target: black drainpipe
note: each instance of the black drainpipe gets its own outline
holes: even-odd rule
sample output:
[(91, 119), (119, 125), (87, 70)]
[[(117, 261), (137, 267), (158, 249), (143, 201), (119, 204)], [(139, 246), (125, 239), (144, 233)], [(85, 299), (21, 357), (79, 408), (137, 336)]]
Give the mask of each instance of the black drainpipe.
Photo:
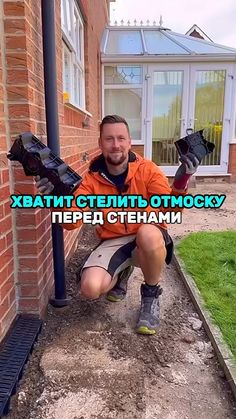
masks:
[[(46, 118), (47, 140), (47, 145), (56, 155), (60, 156), (59, 130), (58, 123), (57, 81), (56, 62), (55, 22), (55, 5), (54, 0), (41, 0), (42, 20), (43, 57), (44, 63), (44, 78), (45, 100)], [(54, 273), (55, 297), (50, 300), (51, 304), (56, 307), (62, 307), (68, 304), (66, 296), (65, 273), (64, 248), (63, 228), (58, 224), (52, 224), (52, 235), (53, 255)]]

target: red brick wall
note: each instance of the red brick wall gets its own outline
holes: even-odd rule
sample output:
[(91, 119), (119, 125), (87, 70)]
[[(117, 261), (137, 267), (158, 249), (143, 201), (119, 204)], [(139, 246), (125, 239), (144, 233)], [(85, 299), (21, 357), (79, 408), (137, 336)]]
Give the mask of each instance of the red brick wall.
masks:
[(229, 153), (229, 167), (228, 172), (232, 174), (231, 179), (232, 181), (236, 181), (236, 144), (230, 144)]
[[(53, 267), (50, 216), (48, 210), (11, 210), (5, 205), (9, 199), (9, 170), (1, 166), (0, 170), (1, 182), (1, 193), (4, 193), (4, 200), (1, 199), (0, 211), (1, 219), (0, 246), (1, 264), (0, 269), (4, 269), (4, 274), (0, 279), (0, 297), (5, 302), (0, 315), (0, 340), (1, 340), (15, 315), (17, 305), (19, 313), (24, 311), (43, 314), (49, 297), (53, 288)], [(6, 143), (5, 126), (2, 121), (3, 115), (2, 101), (0, 105), (0, 125), (1, 153), (5, 154), (9, 150), (10, 144), (20, 132), (29, 130), (46, 141), (42, 43), (41, 18), (41, 1), (25, 0), (14, 1), (4, 0), (4, 38), (2, 44), (5, 48), (4, 56), (6, 63), (6, 80), (5, 84), (6, 98), (6, 111), (4, 116), (9, 127), (8, 146)], [(99, 53), (101, 36), (108, 14), (105, 0), (80, 1), (85, 21), (85, 71), (86, 93), (86, 110), (92, 114), (87, 127), (83, 126), (85, 114), (74, 107), (63, 103), (62, 68), (62, 39), (60, 13), (60, 0), (55, 0), (56, 12), (56, 42), (59, 122), (61, 157), (82, 175), (87, 169), (89, 163), (83, 161), (84, 152), (88, 153), (90, 161), (98, 152), (97, 142), (98, 134), (98, 127), (101, 116), (100, 58)], [(17, 193), (30, 193), (35, 194), (36, 190), (32, 178), (25, 176), (21, 166), (17, 163), (11, 163), (12, 176), (11, 191)], [(65, 255), (69, 255), (73, 249), (78, 231), (64, 233), (65, 241)], [(12, 218), (16, 220), (15, 225), (14, 247), (15, 267), (14, 275), (17, 280), (17, 288), (14, 287), (13, 272), (13, 240), (11, 234), (12, 227), (11, 222)], [(14, 309), (8, 319), (3, 329), (2, 323), (11, 304)], [(2, 90), (2, 73), (1, 71), (0, 88)], [(14, 300), (15, 292), (17, 292), (17, 301)]]
[[(6, 157), (7, 144), (8, 140), (7, 135), (7, 128), (6, 121), (7, 111), (6, 100), (5, 79), (6, 75), (5, 60), (4, 39), (1, 34), (0, 39), (0, 337), (5, 335), (9, 326), (15, 317), (17, 309), (16, 305), (15, 292), (14, 262), (13, 239), (13, 223), (11, 211), (9, 210), (10, 182), (10, 175), (8, 161)], [(0, 33), (3, 34), (3, 21), (0, 21)], [(2, 14), (2, 8), (0, 3), (0, 17)]]

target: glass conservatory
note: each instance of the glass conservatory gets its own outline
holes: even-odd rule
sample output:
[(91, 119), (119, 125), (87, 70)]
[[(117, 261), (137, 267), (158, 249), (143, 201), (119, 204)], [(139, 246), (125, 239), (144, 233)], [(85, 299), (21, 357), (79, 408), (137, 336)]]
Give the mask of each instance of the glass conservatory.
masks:
[(108, 26), (104, 32), (101, 47), (101, 54), (103, 73), (103, 115), (114, 113), (124, 116), (127, 120), (131, 129), (132, 143), (136, 151), (160, 165), (167, 175), (174, 175), (178, 162), (178, 156), (174, 142), (178, 139), (185, 136), (187, 130), (197, 131), (204, 128), (204, 137), (215, 144), (214, 152), (206, 156), (199, 169), (199, 174), (206, 175), (226, 174), (228, 170), (229, 152), (229, 143), (235, 141), (236, 82), (236, 49), (216, 44), (212, 42), (190, 36), (175, 33), (168, 29), (160, 27), (141, 27)]

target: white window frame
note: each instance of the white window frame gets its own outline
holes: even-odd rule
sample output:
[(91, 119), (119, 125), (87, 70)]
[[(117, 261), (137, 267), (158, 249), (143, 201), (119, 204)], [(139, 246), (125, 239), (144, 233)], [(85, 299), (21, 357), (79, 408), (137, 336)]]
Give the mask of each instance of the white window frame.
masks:
[[(146, 99), (146, 93), (144, 88), (145, 76), (145, 66), (140, 63), (134, 63), (136, 62), (128, 63), (124, 63), (120, 62), (116, 63), (112, 62), (112, 63), (108, 62), (103, 64), (102, 69), (102, 87), (103, 91), (102, 100), (102, 116), (105, 117), (105, 90), (118, 90), (122, 89), (126, 90), (135, 89), (142, 89), (141, 112), (141, 139), (132, 139), (132, 145), (145, 145), (144, 132), (144, 126), (143, 122)], [(114, 67), (121, 66), (128, 67), (137, 66), (141, 68), (142, 73), (142, 77), (140, 83), (136, 83), (132, 84), (133, 83), (115, 84), (105, 84), (105, 66)]]
[[(85, 85), (84, 52), (84, 23), (76, 0), (61, 0), (61, 13), (63, 48), (63, 94), (67, 99), (66, 101), (79, 108), (85, 111)], [(65, 88), (65, 62), (64, 58), (65, 52), (69, 57), (69, 70), (67, 75), (69, 88), (67, 91)], [(74, 26), (74, 18), (76, 22), (76, 30)]]

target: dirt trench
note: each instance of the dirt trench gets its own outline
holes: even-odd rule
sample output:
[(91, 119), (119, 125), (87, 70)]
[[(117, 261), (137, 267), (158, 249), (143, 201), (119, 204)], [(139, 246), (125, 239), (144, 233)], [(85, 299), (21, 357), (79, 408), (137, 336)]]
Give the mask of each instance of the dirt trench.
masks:
[[(164, 291), (161, 297), (161, 324), (157, 336), (142, 336), (135, 334), (134, 330), (140, 302), (140, 285), (143, 279), (140, 270), (136, 268), (129, 281), (129, 286), (126, 299), (119, 303), (108, 302), (104, 297), (92, 302), (81, 300), (78, 295), (77, 273), (83, 260), (97, 243), (90, 227), (86, 227), (77, 250), (67, 267), (66, 276), (68, 295), (71, 301), (68, 307), (62, 309), (48, 308), (48, 314), (41, 334), (26, 368), (17, 393), (12, 399), (11, 411), (7, 418), (12, 419), (139, 419), (236, 419), (236, 406), (225, 377), (218, 363), (211, 345), (203, 329), (193, 306), (174, 267), (167, 265), (162, 276), (162, 284)], [(234, 229), (236, 186), (220, 186), (228, 189), (228, 200), (214, 217), (207, 211), (188, 210), (185, 216), (188, 221), (181, 226), (171, 226), (172, 234), (175, 240), (192, 230), (203, 229), (222, 229), (222, 218), (226, 222), (225, 229)], [(213, 193), (215, 185), (210, 185), (209, 190)], [(194, 225), (189, 220), (194, 213)], [(200, 193), (201, 187), (193, 192)]]

